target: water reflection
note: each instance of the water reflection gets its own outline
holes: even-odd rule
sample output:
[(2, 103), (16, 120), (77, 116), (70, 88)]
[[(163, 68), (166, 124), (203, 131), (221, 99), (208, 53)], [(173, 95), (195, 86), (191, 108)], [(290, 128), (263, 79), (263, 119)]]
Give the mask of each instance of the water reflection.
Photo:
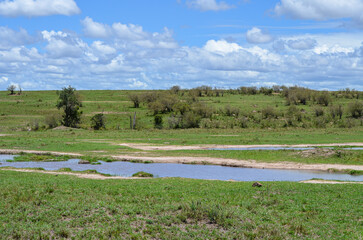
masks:
[(166, 163), (156, 163), (150, 164), (123, 162), (101, 162), (101, 165), (79, 164), (77, 159), (70, 159), (69, 161), (57, 162), (6, 162), (7, 158), (12, 160), (13, 156), (0, 155), (0, 159), (2, 162), (2, 167), (7, 166), (19, 168), (43, 168), (46, 170), (57, 170), (61, 168), (70, 168), (75, 171), (81, 171), (91, 169), (99, 171), (97, 172), (120, 176), (130, 176), (135, 173), (141, 171), (149, 172), (159, 177), (178, 177), (200, 179), (232, 180), (241, 181), (295, 181), (308, 180), (314, 178), (318, 178), (330, 180), (363, 181), (363, 176), (353, 176), (346, 174), (337, 174), (318, 171), (292, 170), (259, 169), (249, 168), (239, 168), (209, 165), (191, 165)]

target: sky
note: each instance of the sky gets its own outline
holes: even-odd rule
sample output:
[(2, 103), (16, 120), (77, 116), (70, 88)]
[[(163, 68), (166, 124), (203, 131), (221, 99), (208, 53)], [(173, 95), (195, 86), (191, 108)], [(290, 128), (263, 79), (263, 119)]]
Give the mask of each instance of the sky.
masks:
[(91, 89), (167, 89), (175, 85), (185, 88), (191, 88), (203, 85), (227, 89), (243, 86), (252, 86), (295, 85), (321, 90), (337, 90), (347, 88), (363, 90), (363, 0), (203, 0), (0, 0), (0, 89), (5, 91), (8, 85), (15, 84), (25, 90), (55, 90), (70, 85), (80, 90)]

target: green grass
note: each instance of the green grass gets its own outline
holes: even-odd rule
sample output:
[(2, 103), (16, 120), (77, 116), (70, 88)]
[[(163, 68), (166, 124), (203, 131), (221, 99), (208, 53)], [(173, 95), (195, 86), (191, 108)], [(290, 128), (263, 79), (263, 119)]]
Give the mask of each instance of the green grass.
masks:
[(264, 182), (262, 188), (253, 188), (251, 182), (230, 182), (181, 179), (121, 180), (92, 180), (60, 175), (59, 176), (36, 173), (21, 173), (2, 170), (0, 174), (0, 229), (0, 238), (5, 239), (74, 238), (83, 239), (199, 239), (362, 239), (363, 186), (351, 184), (345, 185), (327, 185), (284, 182)]

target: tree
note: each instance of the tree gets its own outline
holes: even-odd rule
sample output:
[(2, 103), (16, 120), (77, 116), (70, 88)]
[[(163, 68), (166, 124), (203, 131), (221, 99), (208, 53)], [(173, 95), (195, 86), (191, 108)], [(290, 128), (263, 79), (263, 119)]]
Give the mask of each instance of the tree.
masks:
[(105, 129), (106, 128), (105, 125), (105, 119), (104, 114), (98, 114), (94, 115), (91, 119), (91, 127), (95, 130), (99, 130), (103, 128)]
[(59, 109), (63, 108), (62, 109), (64, 110), (62, 123), (64, 126), (71, 127), (77, 127), (77, 125), (80, 121), (80, 117), (82, 113), (79, 108), (82, 107), (82, 102), (81, 104), (80, 98), (76, 91), (76, 89), (71, 87), (72, 86), (68, 86), (68, 88), (63, 88), (62, 91), (56, 92), (59, 96), (59, 98), (56, 107)]
[(7, 90), (10, 91), (10, 95), (14, 95), (15, 93), (16, 86), (12, 84), (8, 86)]
[(129, 98), (133, 103), (134, 104), (134, 108), (139, 108), (139, 107), (141, 100), (141, 96), (138, 94), (131, 94), (130, 93)]

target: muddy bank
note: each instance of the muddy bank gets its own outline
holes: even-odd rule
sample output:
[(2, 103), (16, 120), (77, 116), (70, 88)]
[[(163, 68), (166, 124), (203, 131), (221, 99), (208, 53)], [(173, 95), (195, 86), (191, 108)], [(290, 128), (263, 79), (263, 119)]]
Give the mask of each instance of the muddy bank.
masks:
[(38, 155), (42, 155), (51, 154), (57, 156), (65, 156), (65, 155), (73, 157), (79, 157), (83, 156), (82, 154), (74, 153), (60, 152), (50, 151), (46, 151), (28, 150), (8, 149), (0, 149), (0, 154), (5, 154), (14, 155), (24, 153), (34, 154)]
[(169, 163), (192, 164), (208, 164), (225, 166), (234, 167), (251, 168), (268, 169), (278, 169), (301, 170), (313, 170), (328, 171), (329, 169), (344, 170), (348, 169), (357, 170), (363, 170), (363, 166), (357, 165), (326, 164), (305, 164), (290, 162), (266, 163), (262, 162), (258, 162), (254, 160), (243, 160), (227, 159), (207, 157), (182, 157), (184, 156), (176, 157), (155, 157), (137, 156), (117, 155), (113, 155), (112, 158), (117, 160), (124, 161), (148, 161), (156, 163)]
[(302, 181), (299, 183), (303, 183), (320, 184), (363, 184), (363, 182), (351, 182), (339, 181), (323, 180), (305, 180), (307, 181)]
[(8, 168), (10, 169), (0, 169), (0, 170), (7, 171), (25, 172), (30, 173), (39, 173), (55, 175), (55, 176), (62, 175), (75, 176), (79, 178), (90, 179), (102, 180), (119, 179), (123, 179), (121, 180), (128, 179), (150, 179), (150, 178), (130, 177), (110, 176), (104, 176), (100, 174), (90, 174), (84, 173), (68, 172), (48, 171), (37, 170), (27, 169), (14, 169)]
[(275, 145), (271, 144), (259, 145), (218, 145), (214, 144), (204, 145), (191, 145), (187, 146), (171, 145), (157, 145), (141, 143), (124, 143), (118, 145), (137, 149), (149, 151), (154, 150), (198, 150), (219, 149), (240, 148), (297, 148), (320, 147), (342, 147), (346, 146), (359, 147), (363, 147), (363, 143), (342, 143), (320, 144), (308, 144), (286, 145)]
[[(280, 162), (274, 163), (258, 162), (254, 160), (242, 160), (230, 159), (207, 157), (186, 157), (184, 156), (172, 157), (165, 156), (159, 157), (139, 156), (123, 155), (104, 155), (104, 157), (110, 157), (116, 160), (123, 161), (139, 161), (143, 162), (147, 161), (157, 163), (169, 163), (192, 164), (207, 164), (234, 167), (248, 168), (271, 169), (303, 170), (314, 170), (327, 171), (330, 169), (335, 169), (340, 171), (348, 169), (355, 170), (363, 171), (363, 165), (353, 165), (331, 164), (307, 164), (291, 162)], [(43, 155), (41, 154), (66, 155), (72, 157), (82, 157), (82, 154), (61, 152), (47, 151), (23, 150), (4, 149), (0, 149), (0, 154), (14, 154), (29, 153)]]

